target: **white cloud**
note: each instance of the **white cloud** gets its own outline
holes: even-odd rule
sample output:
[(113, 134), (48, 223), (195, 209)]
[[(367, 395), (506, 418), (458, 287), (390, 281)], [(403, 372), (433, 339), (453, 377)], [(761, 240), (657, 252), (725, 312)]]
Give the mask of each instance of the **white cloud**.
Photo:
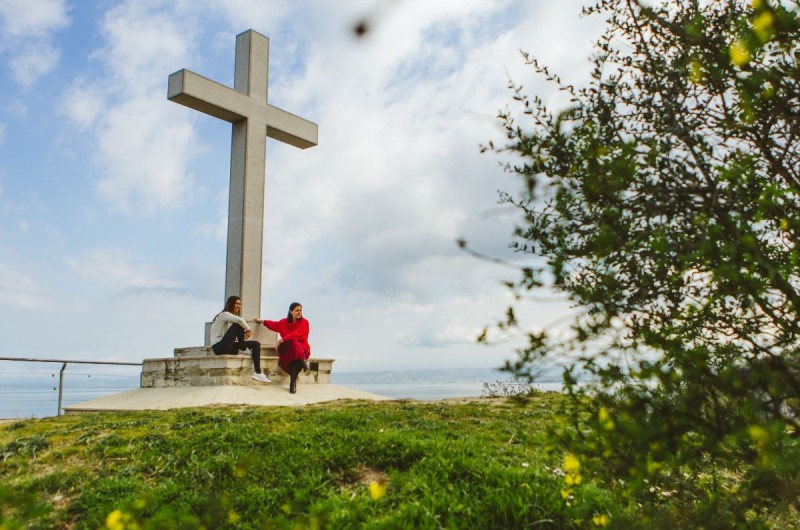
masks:
[(474, 345), (482, 329), (480, 326), (466, 326), (453, 323), (449, 323), (442, 330), (427, 330), (419, 332), (402, 332), (397, 334), (394, 338), (395, 342), (403, 346), (410, 347), (416, 347), (431, 348), (444, 346), (461, 345)]
[(101, 28), (108, 44), (97, 55), (104, 60), (107, 70), (117, 84), (116, 89), (126, 95), (148, 94), (156, 88), (164, 98), (167, 76), (188, 61), (197, 34), (196, 23), (186, 12), (186, 2), (176, 2), (169, 11), (160, 10), (156, 3), (129, 0), (106, 12)]
[(0, 305), (4, 305), (27, 309), (40, 309), (48, 305), (48, 299), (38, 286), (34, 278), (28, 275), (18, 271), (6, 264), (0, 263)]
[[(292, 10), (292, 2), (285, 0), (274, 0), (267, 2), (260, 0), (227, 0), (223, 3), (216, 0), (197, 0), (195, 6), (210, 12), (214, 20), (219, 20), (220, 15), (227, 22), (229, 27), (235, 28), (236, 33), (252, 28), (268, 34), (274, 31), (278, 31)], [(223, 33), (219, 35), (221, 45), (230, 46), (232, 34)]]
[(69, 21), (65, 0), (4, 0), (0, 5), (0, 52), (10, 56), (9, 65), (15, 80), (25, 87), (29, 87), (41, 77), (53, 71), (57, 65), (61, 51), (51, 44), (52, 33), (68, 25)]
[(51, 45), (43, 43), (39, 43), (35, 45), (28, 46), (21, 50), (11, 59), (10, 64), (13, 76), (17, 82), (26, 87), (30, 87), (34, 82), (54, 69), (58, 63), (60, 52)]
[(98, 127), (98, 166), (104, 168), (103, 177), (98, 183), (99, 193), (113, 206), (132, 213), (139, 211), (152, 212), (160, 209), (176, 207), (186, 203), (191, 196), (192, 176), (187, 172), (186, 165), (192, 145), (196, 140), (190, 125), (176, 116), (175, 110), (165, 105), (155, 105), (153, 100), (157, 97), (153, 94), (117, 103), (107, 111)]
[(181, 207), (190, 202), (194, 181), (186, 165), (196, 150), (197, 138), (190, 124), (191, 113), (183, 112), (165, 99), (167, 76), (188, 62), (197, 31), (188, 2), (170, 3), (166, 11), (159, 3), (128, 1), (116, 5), (104, 15), (101, 26), (106, 45), (94, 53), (105, 68), (95, 77), (83, 76), (75, 80), (65, 96), (62, 111), (79, 127), (93, 127), (98, 147), (95, 160), (100, 176), (96, 183), (99, 194), (114, 208), (130, 213), (151, 213), (160, 209)]
[(3, 33), (8, 37), (42, 36), (53, 30), (64, 27), (69, 23), (68, 10), (65, 0), (3, 0), (0, 4), (0, 19), (2, 23)]
[[(453, 35), (468, 34), (479, 25), (479, 13), (492, 5), (473, 3), (460, 10), (449, 4), (429, 9), (414, 3), (404, 4), (385, 22), (399, 26), (379, 30), (374, 37), (382, 42), (365, 41), (356, 45), (343, 38), (322, 49), (312, 49), (304, 77), (292, 81), (288, 88), (277, 81), (276, 93), (291, 95), (285, 107), (294, 113), (314, 100), (320, 125), (320, 146), (302, 153), (276, 147), (268, 164), (267, 227), (271, 241), (277, 239), (279, 249), (289, 248), (282, 263), (289, 269), (307, 256), (306, 247), (322, 236), (335, 237), (344, 254), (335, 281), (343, 281), (353, 288), (382, 289), (398, 295), (397, 288), (410, 295), (404, 275), (419, 262), (455, 253), (454, 239), (462, 235), (464, 221), (473, 217), (475, 209), (492, 203), (497, 181), (487, 175), (499, 172), (493, 162), (480, 156), (476, 146), (492, 133), (493, 114), (500, 104), (497, 94), (505, 85), (502, 67), (489, 76), (495, 65), (494, 56), (480, 57), (481, 63), (471, 60), (485, 45), (477, 39), (456, 51), (456, 43), (446, 44)], [(414, 61), (436, 56), (422, 35), (446, 15), (454, 33), (439, 37), (447, 58), (425, 72), (425, 79), (403, 77), (403, 72), (415, 72)], [(302, 204), (281, 198), (303, 196)], [(392, 31), (402, 32), (404, 38), (394, 41)], [(290, 230), (291, 224), (303, 223), (300, 230)]]
[(79, 258), (66, 258), (66, 262), (74, 271), (98, 285), (102, 285), (117, 292), (121, 292), (141, 290), (174, 290), (178, 288), (178, 283), (163, 273), (159, 272), (154, 265), (139, 265), (131, 263), (124, 251), (111, 249), (95, 249), (87, 252)]
[(104, 109), (105, 102), (101, 92), (96, 85), (92, 85), (82, 78), (75, 80), (65, 95), (63, 103), (60, 111), (82, 128), (91, 126)]

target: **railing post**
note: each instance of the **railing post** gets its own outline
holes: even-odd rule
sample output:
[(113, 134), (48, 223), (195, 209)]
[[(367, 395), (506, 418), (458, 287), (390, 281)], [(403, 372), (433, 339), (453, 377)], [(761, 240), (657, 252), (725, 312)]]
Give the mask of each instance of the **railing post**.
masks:
[(64, 362), (60, 371), (59, 385), (58, 404), (58, 408), (57, 415), (60, 416), (62, 411), (62, 404), (63, 386), (63, 382), (64, 372), (68, 362)]
[[(0, 361), (27, 362), (62, 363), (59, 380), (58, 397), (58, 405), (57, 416), (62, 415), (64, 375), (64, 372), (68, 364), (104, 365), (142, 366), (142, 363), (120, 362), (96, 361), (74, 360), (53, 359), (33, 358), (7, 357), (0, 356)], [(140, 371), (140, 386), (141, 388), (142, 375)], [(3, 529), (2, 525), (0, 525), (0, 529)]]

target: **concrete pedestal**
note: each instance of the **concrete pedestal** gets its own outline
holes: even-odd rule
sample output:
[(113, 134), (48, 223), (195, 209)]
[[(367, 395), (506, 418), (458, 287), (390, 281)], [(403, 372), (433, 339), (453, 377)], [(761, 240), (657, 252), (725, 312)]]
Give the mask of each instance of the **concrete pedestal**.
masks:
[[(217, 386), (222, 385), (259, 386), (265, 384), (251, 379), (253, 364), (249, 355), (224, 355), (220, 356), (203, 354), (197, 355), (197, 350), (206, 350), (210, 352), (210, 347), (176, 348), (175, 358), (147, 359), (143, 361), (141, 384), (141, 388), (154, 388), (188, 386)], [(329, 384), (334, 359), (312, 358), (308, 359), (312, 370), (299, 375), (298, 380), (299, 384)], [(262, 371), (275, 383), (288, 382), (289, 378), (278, 366), (278, 357), (274, 355), (266, 355), (262, 353), (261, 362)]]
[[(204, 386), (258, 386), (266, 384), (252, 379), (253, 365), (249, 352), (245, 355), (215, 355), (211, 348), (209, 334), (210, 323), (206, 323), (205, 346), (174, 348), (174, 357), (146, 359), (142, 363), (141, 388), (158, 388)], [(253, 333), (250, 339), (261, 343), (261, 370), (275, 383), (288, 383), (290, 377), (279, 368), (276, 348), (277, 342), (277, 334), (249, 320)], [(334, 359), (313, 357), (308, 360), (311, 370), (300, 374), (297, 381), (301, 384), (329, 384)]]

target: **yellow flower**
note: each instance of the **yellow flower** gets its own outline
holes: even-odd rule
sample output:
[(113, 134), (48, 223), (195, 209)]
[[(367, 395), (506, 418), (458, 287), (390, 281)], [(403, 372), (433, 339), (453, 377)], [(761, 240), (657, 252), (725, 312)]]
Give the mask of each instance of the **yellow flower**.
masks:
[(741, 67), (745, 66), (750, 61), (751, 57), (750, 53), (743, 41), (739, 40), (731, 45), (729, 51), (730, 58), (734, 65)]
[(124, 530), (125, 526), (123, 520), (122, 522), (123, 514), (119, 509), (113, 511), (107, 516), (106, 523), (106, 527), (111, 530)]
[(240, 519), (240, 516), (233, 510), (229, 510), (227, 519), (229, 523), (233, 524), (237, 523)]
[(751, 5), (754, 10), (760, 9), (760, 8), (764, 6), (764, 0), (752, 0)]
[(132, 519), (131, 515), (116, 509), (107, 516), (106, 523), (106, 527), (110, 530), (139, 530), (140, 526)]
[(598, 412), (598, 418), (600, 422), (604, 422), (608, 421), (609, 417), (609, 413), (607, 409), (605, 407), (601, 407)]
[(568, 485), (577, 485), (581, 484), (582, 480), (582, 476), (579, 474), (568, 474), (565, 478), (565, 483)]
[(597, 526), (604, 527), (608, 525), (610, 521), (610, 518), (605, 514), (598, 514), (600, 515), (595, 515), (592, 519), (593, 523)]
[(567, 488), (563, 489), (561, 489), (561, 494), (562, 498), (566, 500), (567, 499), (569, 498), (571, 494), (571, 490)]
[(786, 231), (788, 230), (789, 226), (789, 224), (788, 219), (784, 218), (782, 218), (780, 222), (780, 226), (781, 230)]
[(565, 471), (565, 475), (564, 479), (567, 486), (571, 486), (578, 485), (582, 482), (582, 478), (579, 472), (581, 467), (578, 458), (571, 454), (565, 454), (563, 462), (563, 468)]
[(375, 481), (371, 481), (369, 485), (369, 489), (370, 495), (373, 500), (378, 500), (385, 496), (387, 488), (386, 485), (379, 483)]
[(580, 463), (578, 459), (574, 455), (570, 454), (565, 454), (563, 461), (563, 467), (566, 472), (571, 474), (575, 474), (579, 473), (580, 469)]

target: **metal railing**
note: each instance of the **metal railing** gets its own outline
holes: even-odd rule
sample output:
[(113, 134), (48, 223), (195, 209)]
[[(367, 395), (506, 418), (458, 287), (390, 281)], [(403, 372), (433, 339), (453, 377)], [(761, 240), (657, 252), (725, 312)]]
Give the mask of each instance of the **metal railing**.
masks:
[[(24, 358), (8, 357), (0, 357), (0, 361), (36, 362), (51, 363), (62, 363), (59, 376), (58, 399), (58, 410), (57, 415), (62, 415), (62, 407), (63, 389), (64, 373), (68, 364), (110, 365), (142, 366), (141, 362), (137, 363), (125, 362), (97, 361), (71, 360), (53, 359)], [(140, 384), (141, 382), (141, 374), (140, 376)]]

